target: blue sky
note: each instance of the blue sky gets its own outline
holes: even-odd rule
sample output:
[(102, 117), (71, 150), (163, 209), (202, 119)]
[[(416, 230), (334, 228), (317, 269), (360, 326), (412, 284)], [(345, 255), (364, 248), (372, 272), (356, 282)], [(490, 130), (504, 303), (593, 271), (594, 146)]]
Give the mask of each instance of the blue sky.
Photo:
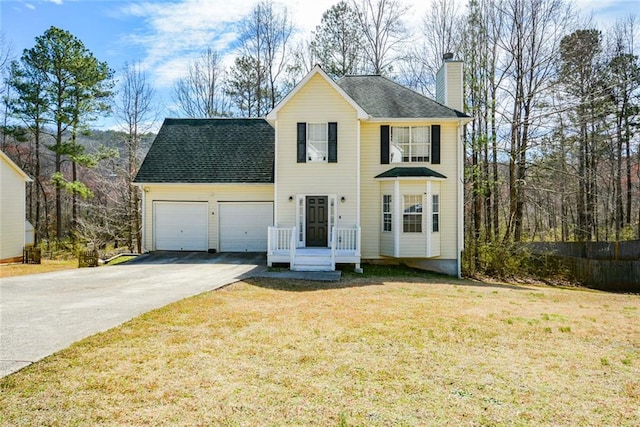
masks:
[[(105, 61), (117, 72), (121, 71), (124, 63), (138, 61), (144, 66), (158, 94), (157, 104), (164, 110), (160, 116), (170, 115), (171, 89), (177, 78), (181, 76), (190, 60), (209, 47), (228, 53), (231, 59), (237, 35), (237, 20), (252, 9), (255, 0), (136, 0), (132, 1), (112, 0), (0, 0), (0, 29), (12, 46), (14, 55), (18, 58), (24, 49), (34, 46), (34, 39), (52, 26), (67, 30), (80, 39), (99, 60)], [(616, 20), (636, 12), (639, 0), (577, 0), (577, 7), (586, 15), (591, 14), (601, 27), (605, 27)], [(300, 34), (306, 34), (319, 24), (322, 13), (339, 0), (281, 0), (287, 7)], [(401, 0), (411, 8), (410, 24), (417, 24), (425, 13), (431, 0)], [(102, 125), (109, 126), (110, 120), (105, 120)]]

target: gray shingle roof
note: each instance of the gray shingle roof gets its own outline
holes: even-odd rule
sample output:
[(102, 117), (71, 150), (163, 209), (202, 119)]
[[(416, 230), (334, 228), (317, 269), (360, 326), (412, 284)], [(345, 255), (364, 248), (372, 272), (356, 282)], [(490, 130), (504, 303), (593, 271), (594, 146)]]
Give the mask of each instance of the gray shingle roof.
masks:
[(424, 167), (396, 167), (379, 174), (374, 178), (386, 178), (409, 177), (428, 177), (441, 178), (445, 178), (447, 177), (431, 169)]
[(165, 119), (134, 181), (141, 183), (274, 183), (274, 129), (263, 119)]
[(361, 76), (345, 76), (336, 82), (357, 104), (373, 118), (454, 118), (469, 117), (463, 113), (445, 106), (435, 101), (379, 75), (363, 75)]

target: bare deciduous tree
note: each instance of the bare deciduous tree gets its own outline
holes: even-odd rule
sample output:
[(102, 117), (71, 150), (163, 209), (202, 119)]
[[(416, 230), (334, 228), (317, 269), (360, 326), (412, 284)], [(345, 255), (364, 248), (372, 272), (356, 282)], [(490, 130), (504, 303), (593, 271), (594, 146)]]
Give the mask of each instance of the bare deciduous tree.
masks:
[(364, 50), (367, 70), (375, 74), (381, 74), (388, 73), (392, 68), (408, 35), (403, 19), (410, 9), (398, 0), (353, 0), (352, 4), (361, 26), (364, 40)]
[(127, 223), (127, 241), (130, 251), (136, 250), (140, 252), (141, 246), (140, 190), (132, 184), (137, 173), (142, 156), (140, 142), (141, 135), (149, 132), (157, 118), (157, 112), (154, 106), (154, 89), (150, 86), (145, 73), (138, 62), (131, 64), (125, 64), (122, 75), (122, 79), (116, 111), (118, 117), (126, 134), (124, 145), (126, 152), (126, 162), (124, 171), (124, 178), (127, 189), (125, 215)]
[(229, 114), (229, 107), (224, 86), (226, 76), (221, 61), (219, 53), (211, 49), (207, 49), (204, 53), (189, 64), (187, 75), (177, 81), (173, 93), (174, 101), (184, 114), (189, 117), (203, 117), (207, 118), (225, 116)]
[(273, 108), (282, 95), (280, 88), (280, 79), (287, 66), (288, 56), (288, 44), (293, 28), (287, 9), (283, 7), (278, 9), (271, 0), (263, 0), (255, 6), (250, 15), (242, 21), (241, 32), (242, 45), (240, 49), (242, 63), (237, 63), (232, 72), (231, 82), (236, 81), (237, 86), (244, 86), (246, 82), (252, 81), (254, 88), (250, 91), (257, 96), (257, 115), (264, 115)]

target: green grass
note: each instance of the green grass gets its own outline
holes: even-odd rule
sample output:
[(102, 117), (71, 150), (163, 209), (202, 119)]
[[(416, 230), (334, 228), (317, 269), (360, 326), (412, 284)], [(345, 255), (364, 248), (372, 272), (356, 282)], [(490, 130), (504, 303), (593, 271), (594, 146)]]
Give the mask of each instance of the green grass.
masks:
[(121, 256), (111, 261), (107, 264), (105, 265), (110, 266), (111, 266), (125, 263), (131, 260), (136, 258), (136, 256)]
[(640, 309), (640, 297), (544, 287), (445, 280), (439, 276), (368, 278), (360, 275), (335, 283), (302, 282), (290, 280), (254, 279), (178, 302), (141, 316), (120, 327), (95, 335), (0, 381), (0, 425), (224, 425), (420, 426), (429, 425), (640, 425)]

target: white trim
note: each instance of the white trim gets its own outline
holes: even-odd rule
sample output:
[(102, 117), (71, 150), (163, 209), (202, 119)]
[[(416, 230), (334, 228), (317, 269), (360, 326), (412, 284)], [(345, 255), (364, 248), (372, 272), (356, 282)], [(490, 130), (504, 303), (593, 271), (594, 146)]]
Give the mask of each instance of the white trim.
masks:
[[(423, 196), (427, 199), (423, 202), (423, 206), (426, 205), (426, 209), (427, 217), (425, 222), (426, 224), (426, 256), (429, 257), (431, 256), (431, 246), (432, 224), (432, 194), (432, 189), (431, 182), (427, 180), (426, 185), (426, 189), (425, 196)], [(423, 209), (423, 214), (425, 213), (425, 209)]]
[[(141, 240), (142, 238), (141, 251), (142, 253), (150, 251), (146, 246), (146, 237), (147, 233), (146, 224), (146, 193), (143, 186), (141, 186), (142, 199), (141, 203), (142, 203), (141, 221), (142, 233)], [(152, 235), (153, 238), (153, 232)]]
[(457, 203), (457, 271), (458, 278), (461, 278), (461, 262), (462, 252), (464, 248), (463, 229), (464, 224), (463, 209), (463, 154), (465, 149), (463, 135), (463, 128), (461, 124), (457, 129), (457, 141), (458, 139), (457, 148), (457, 192), (456, 190)]
[(434, 181), (446, 181), (447, 178), (431, 177), (422, 177), (418, 176), (420, 177), (391, 177), (373, 178), (379, 181)]
[(273, 204), (274, 208), (273, 219), (273, 224), (276, 228), (278, 225), (278, 187), (277, 183), (278, 171), (278, 123), (277, 121), (273, 124), (274, 130), (274, 185), (274, 200)]
[(268, 122), (272, 123), (276, 121), (279, 110), (285, 106), (298, 92), (302, 88), (310, 81), (312, 77), (318, 74), (324, 78), (331, 87), (335, 90), (356, 110), (357, 118), (360, 119), (368, 119), (369, 115), (350, 97), (325, 73), (319, 65), (315, 65), (311, 71), (274, 107), (272, 111), (267, 114), (265, 118)]
[(306, 247), (306, 194), (296, 194), (296, 207), (295, 226), (297, 230), (296, 242), (298, 247)]
[(137, 182), (131, 184), (138, 187), (151, 186), (178, 186), (182, 185), (189, 186), (223, 186), (230, 185), (228, 186), (243, 185), (255, 186), (264, 185), (276, 185), (272, 182), (258, 183), (232, 182), (210, 182), (200, 183), (178, 182)]
[(357, 123), (357, 133), (356, 138), (357, 152), (356, 179), (356, 225), (360, 227), (361, 219), (360, 215), (361, 205), (361, 154), (360, 150), (361, 142), (361, 123), (359, 120)]
[[(298, 236), (296, 239), (298, 247), (306, 247), (306, 198), (310, 196), (313, 197), (327, 197), (328, 206), (327, 229), (327, 247), (330, 247), (331, 241), (330, 242), (331, 236), (332, 228), (338, 228), (338, 198), (337, 194), (316, 193), (306, 193), (302, 194), (296, 194), (296, 205), (295, 226), (301, 228), (298, 231)], [(302, 239), (299, 239), (300, 235), (302, 235)]]
[(4, 159), (8, 166), (14, 170), (20, 177), (24, 179), (25, 182), (33, 182), (33, 179), (28, 175), (15, 163), (2, 151), (0, 149), (0, 158)]
[(425, 122), (429, 125), (436, 125), (442, 123), (454, 123), (465, 124), (473, 121), (473, 117), (449, 117), (445, 118), (433, 117), (426, 117), (404, 118), (369, 118), (367, 122), (376, 123), (380, 122), (384, 123), (388, 123), (391, 127), (391, 123), (404, 123)]
[(400, 232), (402, 225), (402, 213), (400, 191), (400, 181), (396, 180), (394, 184), (393, 203), (394, 207), (393, 218), (393, 223), (392, 227), (394, 242), (394, 249), (393, 253), (396, 258), (400, 257)]

